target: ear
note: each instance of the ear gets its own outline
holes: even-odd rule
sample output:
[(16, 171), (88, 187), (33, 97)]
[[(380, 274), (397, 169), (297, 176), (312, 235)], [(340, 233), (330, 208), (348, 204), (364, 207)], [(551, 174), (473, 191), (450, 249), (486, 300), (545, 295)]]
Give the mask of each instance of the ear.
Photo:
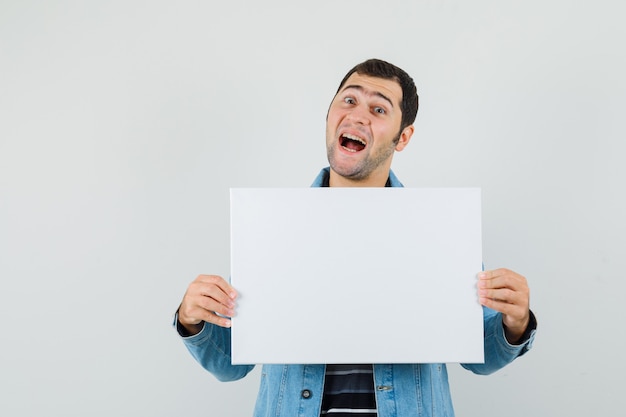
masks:
[(403, 129), (397, 144), (396, 145), (395, 150), (399, 152), (403, 150), (408, 144), (414, 132), (414, 127), (415, 126), (411, 125)]

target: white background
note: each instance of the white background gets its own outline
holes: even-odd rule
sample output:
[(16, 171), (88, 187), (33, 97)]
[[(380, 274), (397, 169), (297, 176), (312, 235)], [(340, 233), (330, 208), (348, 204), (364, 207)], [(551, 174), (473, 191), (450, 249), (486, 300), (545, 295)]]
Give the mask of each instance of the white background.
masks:
[(229, 274), (228, 187), (307, 187), (325, 162), (324, 121), (326, 110), (341, 78), (354, 64), (370, 57), (384, 58), (407, 70), (417, 81), (421, 102), (413, 141), (394, 161), (394, 171), (407, 186), (475, 186), (483, 188), (484, 261), (487, 268), (507, 266), (528, 276), (541, 329), (532, 353), (490, 377), (477, 377), (454, 365), (450, 367), (452, 389), (458, 416), (565, 416), (618, 415), (624, 407), (625, 339), (623, 329), (626, 258), (625, 131), (626, 96), (625, 8), (620, 1), (326, 1), (114, 1), (105, 2), (1, 0), (0, 5), (0, 317), (0, 416), (250, 416), (257, 390), (258, 370), (241, 382), (221, 384), (195, 364), (171, 328), (170, 320), (189, 282), (199, 273)]

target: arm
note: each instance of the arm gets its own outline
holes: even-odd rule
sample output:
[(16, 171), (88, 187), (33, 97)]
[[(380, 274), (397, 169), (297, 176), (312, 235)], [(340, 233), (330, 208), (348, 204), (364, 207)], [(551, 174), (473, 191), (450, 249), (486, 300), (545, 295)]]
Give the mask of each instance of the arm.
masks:
[(187, 348), (195, 359), (207, 370), (221, 381), (230, 381), (242, 378), (253, 369), (254, 365), (231, 365), (231, 358), (230, 329), (231, 321), (228, 317), (233, 317), (237, 292), (221, 277), (213, 275), (200, 275), (189, 285), (182, 302), (176, 314), (175, 325)]
[(525, 354), (532, 346), (534, 340), (536, 329), (536, 320), (534, 314), (530, 311), (530, 319), (527, 331), (517, 343), (509, 343), (505, 335), (505, 331), (502, 321), (502, 314), (489, 308), (483, 307), (484, 323), (484, 342), (485, 362), (481, 364), (461, 364), (461, 366), (477, 374), (486, 375), (496, 372), (517, 358)]

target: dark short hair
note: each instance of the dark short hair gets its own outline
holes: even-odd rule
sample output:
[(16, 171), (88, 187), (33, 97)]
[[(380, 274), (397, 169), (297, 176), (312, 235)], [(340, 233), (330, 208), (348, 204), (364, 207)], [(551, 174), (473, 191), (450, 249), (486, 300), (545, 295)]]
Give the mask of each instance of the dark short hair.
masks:
[(402, 69), (388, 62), (378, 59), (369, 59), (357, 65), (348, 72), (340, 83), (337, 93), (341, 90), (348, 78), (355, 72), (359, 74), (368, 76), (395, 80), (401, 86), (402, 94), (401, 111), (402, 115), (400, 132), (406, 127), (414, 123), (418, 109), (418, 104), (419, 100), (416, 87), (412, 78)]

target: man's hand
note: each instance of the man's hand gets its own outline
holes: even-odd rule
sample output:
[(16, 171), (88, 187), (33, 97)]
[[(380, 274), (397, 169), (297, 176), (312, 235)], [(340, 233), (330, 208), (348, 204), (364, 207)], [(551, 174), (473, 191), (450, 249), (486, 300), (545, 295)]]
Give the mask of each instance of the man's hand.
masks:
[[(232, 286), (221, 277), (216, 275), (199, 275), (188, 287), (178, 311), (178, 319), (180, 323), (187, 331), (191, 335), (197, 334), (202, 328), (202, 321), (225, 327), (231, 327), (231, 321), (229, 317), (234, 316), (235, 301), (237, 293)], [(227, 317), (222, 317), (217, 314), (219, 314)]]
[(478, 290), (479, 302), (483, 305), (499, 312), (503, 313), (503, 323), (505, 331), (505, 335), (509, 343), (516, 343), (524, 333), (528, 325), (530, 317), (529, 306), (529, 288), (525, 277), (507, 269), (502, 268), (478, 273)]

